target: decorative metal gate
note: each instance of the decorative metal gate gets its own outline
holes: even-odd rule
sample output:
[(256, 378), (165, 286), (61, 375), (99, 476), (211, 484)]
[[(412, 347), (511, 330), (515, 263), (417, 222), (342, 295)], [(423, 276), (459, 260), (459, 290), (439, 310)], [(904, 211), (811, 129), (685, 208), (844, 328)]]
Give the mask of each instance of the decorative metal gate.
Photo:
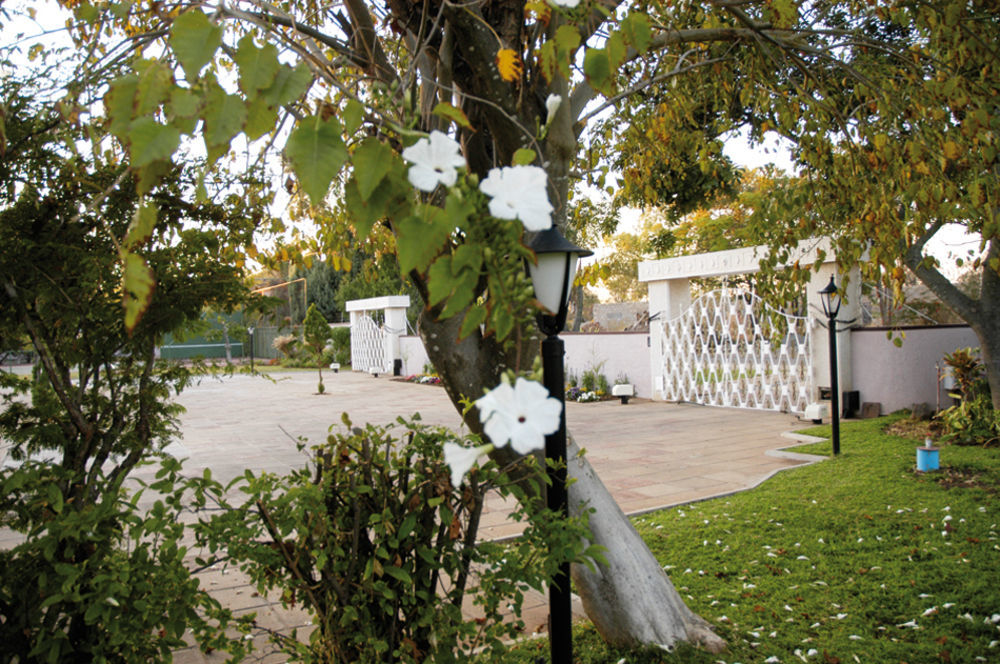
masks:
[(385, 356), (385, 330), (369, 315), (359, 315), (352, 321), (351, 330), (351, 363), (354, 370), (367, 371), (374, 367), (381, 372), (387, 371)]
[(664, 361), (663, 391), (665, 400), (690, 402), (708, 405), (759, 409), (802, 413), (810, 400), (812, 392), (811, 375), (810, 332), (807, 318), (782, 313), (770, 307), (753, 293), (739, 292), (724, 288), (709, 293), (695, 300), (688, 310), (673, 320), (664, 323), (660, 340)]

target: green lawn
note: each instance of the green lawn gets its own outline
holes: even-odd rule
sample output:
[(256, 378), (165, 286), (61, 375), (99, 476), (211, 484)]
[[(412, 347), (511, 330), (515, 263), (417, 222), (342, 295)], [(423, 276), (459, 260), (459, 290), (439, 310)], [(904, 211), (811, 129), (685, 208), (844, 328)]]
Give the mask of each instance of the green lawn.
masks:
[[(703, 663), (796, 662), (841, 663), (1000, 662), (1000, 450), (952, 446), (941, 449), (942, 471), (924, 475), (915, 472), (915, 441), (885, 434), (883, 428), (899, 416), (843, 424), (840, 458), (781, 473), (753, 491), (638, 517), (634, 522), (691, 608), (712, 623), (729, 644), (728, 650), (715, 656), (686, 646), (671, 654), (649, 649), (641, 652), (608, 650), (588, 625), (576, 630), (576, 662), (596, 663)], [(531, 662), (547, 650), (547, 641), (521, 645), (517, 661)], [(829, 442), (795, 450), (829, 455)], [(818, 427), (805, 433), (829, 436), (829, 427)]]

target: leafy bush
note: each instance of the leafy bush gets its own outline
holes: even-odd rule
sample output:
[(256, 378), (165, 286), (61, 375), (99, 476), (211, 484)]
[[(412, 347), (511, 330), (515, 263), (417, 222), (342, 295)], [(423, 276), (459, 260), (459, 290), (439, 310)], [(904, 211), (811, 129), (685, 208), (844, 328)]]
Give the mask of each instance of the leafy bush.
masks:
[(945, 356), (945, 362), (952, 370), (959, 392), (950, 396), (960, 399), (959, 403), (939, 413), (937, 419), (945, 429), (941, 440), (957, 444), (982, 445), (987, 446), (1000, 443), (1000, 416), (993, 407), (984, 369), (978, 355), (978, 349), (964, 348)]
[[(352, 433), (331, 435), (325, 444), (314, 447), (310, 466), (283, 476), (247, 473), (239, 483), (248, 500), (198, 525), (199, 539), (212, 550), (225, 549), (263, 591), (280, 589), (284, 602), (300, 604), (312, 614), (316, 629), (308, 644), (278, 636), (281, 647), (298, 662), (454, 662), (478, 647), (497, 656), (504, 650), (503, 640), (515, 637), (523, 626), (519, 619), (503, 622), (502, 613), (510, 607), (517, 616), (527, 588), (541, 588), (563, 558), (547, 552), (556, 551), (572, 560), (595, 551), (583, 551), (586, 521), (557, 519), (547, 510), (535, 509), (524, 535), (510, 544), (475, 541), (486, 490), (496, 489), (505, 497), (520, 490), (491, 464), (470, 473), (469, 484), (453, 488), (441, 452), (443, 443), (456, 437), (447, 430), (399, 420), (405, 431), (400, 437), (393, 427), (352, 428), (345, 415), (344, 421)], [(467, 621), (462, 614), (463, 598), (471, 592), (481, 617)], [(529, 474), (539, 471), (533, 457), (525, 458)], [(527, 519), (521, 507), (515, 518)]]
[(350, 327), (332, 327), (330, 331), (330, 336), (334, 350), (333, 361), (343, 366), (350, 364), (351, 352), (351, 340)]

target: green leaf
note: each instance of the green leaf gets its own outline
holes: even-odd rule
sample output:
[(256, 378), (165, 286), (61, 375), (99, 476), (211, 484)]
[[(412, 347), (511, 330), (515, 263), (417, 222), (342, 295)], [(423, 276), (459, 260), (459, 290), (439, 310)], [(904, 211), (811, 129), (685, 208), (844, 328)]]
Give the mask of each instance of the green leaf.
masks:
[(452, 273), (457, 275), (464, 271), (470, 271), (474, 272), (478, 275), (482, 265), (483, 261), (482, 245), (476, 244), (463, 244), (454, 251), (452, 258)]
[(387, 211), (387, 205), (390, 199), (391, 187), (385, 182), (376, 189), (366, 202), (361, 199), (356, 179), (350, 178), (345, 187), (345, 203), (348, 211), (351, 215), (355, 225), (356, 236), (359, 240), (367, 237), (372, 227), (377, 221), (385, 216)]
[(362, 124), (364, 115), (364, 108), (362, 104), (354, 99), (349, 99), (345, 105), (342, 115), (346, 135), (353, 135)]
[(259, 49), (255, 44), (252, 36), (248, 34), (239, 41), (235, 57), (239, 70), (239, 87), (246, 95), (254, 95), (257, 91), (269, 87), (274, 81), (280, 65), (277, 48), (272, 44), (268, 43)]
[(104, 102), (107, 114), (110, 119), (109, 130), (113, 135), (124, 141), (126, 140), (128, 129), (135, 115), (135, 99), (139, 81), (138, 75), (130, 74), (118, 78), (110, 84), (108, 93), (104, 96)]
[(307, 65), (301, 63), (293, 69), (286, 65), (281, 65), (276, 74), (273, 83), (261, 93), (272, 107), (282, 106), (295, 100), (305, 93), (312, 81), (312, 74)]
[(472, 126), (466, 114), (460, 109), (449, 103), (441, 102), (435, 106), (432, 112), (435, 115), (454, 122), (460, 126), (467, 129), (472, 129)]
[(195, 81), (201, 70), (213, 57), (215, 52), (222, 43), (222, 28), (212, 23), (206, 14), (200, 11), (192, 10), (182, 14), (173, 22), (169, 43), (184, 71), (188, 81)]
[(621, 22), (621, 29), (626, 43), (636, 49), (640, 54), (644, 54), (647, 50), (651, 41), (651, 28), (649, 19), (647, 15), (643, 13), (631, 13)]
[(336, 119), (332, 117), (324, 122), (320, 116), (310, 116), (300, 121), (289, 137), (285, 148), (285, 152), (300, 183), (314, 205), (318, 205), (326, 196), (331, 182), (345, 162), (348, 156), (347, 149), (340, 135), (340, 126)]
[(376, 138), (370, 137), (365, 139), (355, 151), (353, 158), (354, 175), (358, 185), (358, 191), (363, 201), (367, 201), (374, 190), (391, 170), (394, 153), (390, 148)]
[(152, 270), (140, 256), (131, 252), (123, 251), (121, 255), (123, 263), (123, 305), (125, 309), (125, 328), (130, 332), (134, 329), (151, 301), (155, 285), (155, 278)]
[(156, 224), (158, 216), (158, 209), (155, 204), (147, 202), (137, 207), (123, 243), (127, 251), (133, 251), (143, 245), (149, 238), (152, 234)]
[(144, 195), (150, 192), (155, 185), (166, 175), (170, 172), (173, 166), (172, 162), (168, 159), (158, 159), (138, 169), (138, 178), (136, 184), (136, 190), (140, 195)]
[(207, 102), (203, 117), (204, 121), (203, 139), (207, 149), (209, 162), (213, 162), (226, 151), (232, 138), (241, 131), (246, 122), (247, 112), (246, 106), (240, 98), (228, 94), (219, 86), (213, 82), (209, 87)]
[(536, 159), (536, 151), (526, 148), (520, 148), (514, 152), (512, 160), (512, 166), (529, 165)]
[(142, 117), (134, 121), (129, 128), (128, 135), (132, 166), (138, 168), (157, 160), (169, 159), (177, 148), (179, 144), (180, 134), (176, 128), (160, 124), (150, 117)]
[(621, 31), (615, 31), (609, 36), (605, 47), (608, 54), (608, 58), (611, 70), (617, 70), (624, 61), (627, 49)]
[(607, 93), (611, 80), (611, 69), (607, 51), (603, 49), (588, 49), (584, 57), (584, 72), (587, 79), (591, 86), (595, 89), (603, 93)]
[(466, 338), (480, 327), (486, 320), (488, 313), (487, 307), (482, 306), (475, 306), (469, 308), (462, 322), (459, 333), (459, 340)]
[(450, 192), (447, 197), (445, 205), (445, 219), (443, 223), (446, 231), (449, 234), (457, 229), (463, 230), (467, 228), (470, 216), (476, 212), (475, 201), (470, 197), (464, 197), (454, 192)]
[(268, 104), (267, 100), (262, 97), (255, 97), (249, 104), (247, 108), (247, 117), (244, 132), (250, 140), (254, 140), (271, 131), (276, 126), (278, 118), (277, 110), (272, 106)]
[(51, 483), (46, 486), (46, 495), (48, 500), (48, 504), (52, 511), (59, 514), (63, 508), (63, 495), (57, 484)]
[(444, 210), (435, 206), (422, 205), (418, 215), (413, 215), (397, 223), (397, 251), (401, 274), (405, 274), (415, 269), (422, 271), (430, 264), (454, 229), (453, 225), (449, 222)]
[(168, 118), (171, 124), (175, 126), (183, 133), (192, 133), (197, 125), (198, 115), (203, 99), (186, 88), (175, 88), (171, 91), (167, 109)]
[(384, 566), (383, 569), (384, 573), (407, 585), (412, 585), (413, 582), (411, 576), (404, 570), (395, 566)]
[(454, 283), (452, 271), (452, 264), (453, 258), (449, 255), (445, 255), (438, 258), (429, 268), (427, 281), (428, 289), (428, 305), (434, 306), (449, 297), (454, 289)]
[(166, 64), (156, 60), (140, 60), (135, 66), (139, 74), (139, 83), (136, 91), (135, 100), (136, 116), (142, 116), (151, 114), (167, 99), (169, 90), (173, 82), (172, 72)]

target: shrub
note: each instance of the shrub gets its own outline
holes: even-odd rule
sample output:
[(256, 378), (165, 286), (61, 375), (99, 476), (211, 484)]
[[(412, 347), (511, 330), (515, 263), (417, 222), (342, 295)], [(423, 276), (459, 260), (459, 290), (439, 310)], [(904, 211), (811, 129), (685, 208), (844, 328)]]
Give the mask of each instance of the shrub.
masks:
[(1000, 442), (1000, 416), (993, 407), (984, 369), (978, 357), (978, 349), (967, 348), (957, 350), (945, 357), (945, 363), (951, 368), (959, 390), (953, 397), (960, 399), (959, 403), (939, 413), (936, 418), (942, 425), (944, 430), (942, 441), (958, 444), (974, 444), (988, 446)]
[(298, 342), (297, 338), (293, 335), (280, 335), (275, 338), (272, 343), (273, 347), (284, 355), (286, 359), (294, 359), (296, 352), (296, 346)]
[[(535, 511), (523, 536), (512, 543), (476, 542), (478, 522), (488, 488), (509, 496), (519, 489), (491, 464), (470, 473), (468, 484), (452, 488), (441, 450), (443, 442), (457, 438), (447, 430), (399, 420), (405, 432), (397, 436), (395, 427), (353, 428), (344, 416), (351, 433), (331, 435), (325, 444), (314, 447), (310, 466), (283, 476), (246, 473), (241, 488), (248, 497), (244, 504), (198, 524), (199, 539), (215, 551), (224, 547), (263, 591), (279, 589), (285, 602), (299, 604), (311, 613), (317, 630), (307, 645), (290, 638), (279, 641), (284, 651), (298, 661), (349, 662), (455, 662), (477, 647), (499, 656), (505, 639), (514, 638), (523, 626), (518, 618), (504, 623), (501, 612), (511, 607), (517, 616), (527, 588), (540, 588), (562, 560), (547, 553), (552, 550), (578, 560), (584, 552), (585, 521), (555, 519), (548, 510)], [(482, 616), (466, 622), (461, 607), (466, 593), (473, 593)], [(529, 473), (539, 472), (533, 456), (522, 461)], [(526, 519), (520, 507), (515, 518)]]
[(334, 356), (332, 361), (339, 363), (343, 366), (350, 363), (351, 353), (351, 340), (350, 327), (332, 327), (330, 335), (334, 350)]

